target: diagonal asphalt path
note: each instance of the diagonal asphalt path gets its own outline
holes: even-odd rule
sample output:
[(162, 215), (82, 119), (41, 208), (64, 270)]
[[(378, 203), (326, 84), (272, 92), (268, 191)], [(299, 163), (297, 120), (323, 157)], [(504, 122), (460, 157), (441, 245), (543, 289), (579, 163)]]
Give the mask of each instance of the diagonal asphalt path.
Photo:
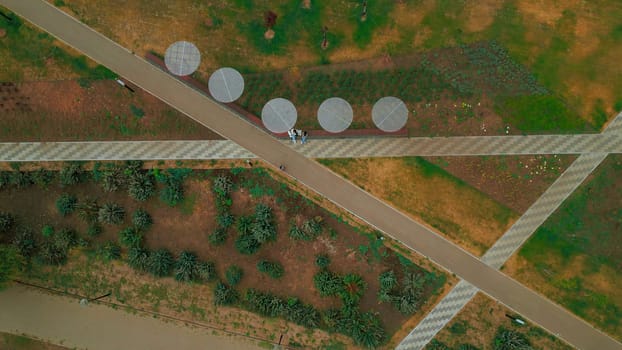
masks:
[(0, 4), (9, 8), (38, 26), (126, 78), (197, 121), (254, 153), (273, 165), (284, 164), (289, 175), (370, 224), (432, 260), (552, 333), (564, 333), (564, 340), (581, 349), (622, 349), (622, 345), (552, 302), (532, 291), (438, 235), (428, 228), (404, 215), (313, 161), (278, 141), (223, 107), (210, 100), (101, 35), (42, 0), (0, 0)]

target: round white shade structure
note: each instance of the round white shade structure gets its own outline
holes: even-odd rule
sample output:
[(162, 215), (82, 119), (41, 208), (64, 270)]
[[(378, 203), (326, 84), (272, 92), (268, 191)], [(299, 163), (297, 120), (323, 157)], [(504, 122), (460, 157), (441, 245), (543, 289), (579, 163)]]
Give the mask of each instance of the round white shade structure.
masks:
[(297, 119), (297, 111), (293, 103), (286, 99), (282, 98), (276, 98), (267, 102), (262, 109), (261, 117), (264, 125), (267, 129), (275, 133), (284, 133), (294, 127)]
[(219, 102), (228, 103), (235, 101), (241, 96), (244, 90), (244, 80), (241, 74), (236, 69), (225, 67), (217, 70), (210, 76), (208, 86), (210, 94)]
[(349, 103), (345, 99), (335, 97), (324, 100), (318, 109), (317, 115), (319, 123), (324, 130), (334, 133), (338, 133), (347, 129), (353, 121), (353, 110)]
[(166, 51), (164, 59), (167, 69), (172, 73), (179, 76), (186, 76), (192, 74), (199, 67), (201, 55), (197, 47), (192, 43), (184, 41), (178, 41), (169, 46)]
[(396, 97), (388, 96), (380, 99), (375, 103), (372, 109), (372, 119), (375, 125), (380, 129), (386, 132), (394, 132), (403, 128), (407, 122), (408, 116), (408, 109), (404, 102)]

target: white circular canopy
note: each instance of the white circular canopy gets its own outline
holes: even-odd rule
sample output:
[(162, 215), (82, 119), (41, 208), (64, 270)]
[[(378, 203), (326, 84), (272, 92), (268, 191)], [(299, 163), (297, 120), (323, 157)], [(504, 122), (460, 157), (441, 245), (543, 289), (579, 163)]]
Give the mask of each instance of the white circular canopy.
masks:
[(353, 110), (349, 103), (344, 99), (336, 97), (332, 97), (323, 101), (319, 108), (317, 113), (319, 122), (322, 128), (329, 132), (336, 133), (342, 132), (348, 128), (352, 122), (353, 118)]
[(235, 101), (241, 96), (244, 90), (244, 80), (241, 74), (236, 69), (225, 67), (217, 70), (210, 76), (208, 86), (210, 94), (219, 102), (228, 103)]
[(293, 103), (286, 99), (282, 98), (276, 98), (267, 102), (262, 109), (262, 122), (267, 129), (275, 133), (282, 133), (287, 131), (294, 127), (297, 119), (297, 111)]
[(184, 76), (192, 74), (199, 66), (201, 57), (198, 48), (192, 43), (184, 41), (178, 41), (169, 46), (166, 51), (164, 59), (167, 69), (174, 74), (180, 76)]
[(375, 125), (380, 129), (386, 132), (394, 132), (403, 128), (407, 121), (408, 117), (408, 109), (404, 102), (396, 97), (388, 96), (380, 99), (375, 103), (372, 109), (372, 118)]

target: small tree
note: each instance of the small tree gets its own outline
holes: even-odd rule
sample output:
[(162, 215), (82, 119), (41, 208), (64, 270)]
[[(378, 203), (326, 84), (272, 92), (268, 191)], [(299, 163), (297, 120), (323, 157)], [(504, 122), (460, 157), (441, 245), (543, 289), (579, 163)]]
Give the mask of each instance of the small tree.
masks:
[(69, 163), (62, 168), (59, 175), (61, 186), (68, 186), (77, 184), (81, 182), (84, 176), (82, 168), (79, 163)]
[(124, 246), (128, 248), (132, 248), (141, 246), (142, 240), (142, 235), (138, 229), (134, 227), (129, 227), (124, 229), (119, 232), (119, 243)]
[(229, 195), (233, 188), (233, 183), (229, 177), (225, 175), (220, 175), (214, 180), (213, 187), (213, 191), (219, 196), (224, 197)]
[(147, 249), (140, 247), (131, 247), (128, 252), (128, 264), (133, 268), (137, 270), (143, 271), (147, 271), (149, 267), (150, 257), (150, 253)]
[(327, 255), (323, 254), (319, 254), (321, 255), (317, 255), (316, 258), (315, 262), (318, 267), (323, 269), (324, 268), (328, 267), (330, 263), (330, 259)]
[(532, 348), (527, 338), (522, 333), (511, 330), (506, 329), (503, 327), (499, 327), (493, 341), (493, 350), (531, 350)]
[(211, 244), (216, 245), (221, 245), (225, 243), (227, 238), (227, 233), (225, 229), (221, 227), (218, 227), (213, 233), (209, 235), (208, 239)]
[(129, 173), (130, 175), (128, 183), (128, 192), (130, 196), (136, 200), (141, 201), (145, 201), (151, 197), (155, 192), (155, 185), (153, 177), (151, 174), (146, 173), (136, 170), (130, 170), (126, 169), (126, 174)]
[(280, 263), (276, 262), (270, 262), (266, 260), (262, 260), (257, 263), (257, 269), (261, 272), (266, 274), (271, 277), (275, 279), (277, 279), (283, 276), (284, 271), (283, 267)]
[(103, 223), (112, 224), (119, 224), (123, 221), (125, 216), (125, 212), (123, 208), (117, 204), (109, 202), (105, 204), (99, 209), (98, 214), (98, 218), (99, 222)]
[(59, 265), (63, 264), (66, 260), (67, 256), (67, 251), (62, 247), (57, 245), (53, 240), (47, 239), (42, 243), (41, 248), (39, 252), (39, 256), (42, 261), (47, 264), (54, 265)]
[(165, 249), (160, 249), (150, 254), (148, 264), (149, 270), (153, 275), (157, 277), (161, 277), (170, 275), (174, 262), (173, 257), (170, 252)]
[(321, 296), (331, 296), (339, 294), (343, 288), (343, 284), (342, 279), (338, 276), (327, 270), (322, 270), (315, 274), (313, 279), (316, 288), (320, 293)]
[(179, 281), (189, 282), (194, 280), (197, 275), (197, 256), (190, 252), (184, 251), (180, 255), (176, 263), (175, 268), (175, 279)]
[(364, 293), (366, 287), (366, 283), (360, 275), (350, 273), (343, 277), (343, 286), (339, 294), (343, 301), (347, 305), (356, 305)]
[(77, 200), (75, 196), (65, 193), (64, 193), (57, 199), (56, 203), (56, 207), (59, 212), (62, 216), (66, 216), (72, 213), (76, 208)]
[(221, 282), (219, 282), (216, 286), (214, 290), (214, 301), (215, 305), (231, 305), (237, 302), (239, 298), (238, 292), (234, 289)]
[(133, 215), (132, 220), (133, 225), (140, 230), (147, 230), (152, 224), (152, 219), (150, 215), (144, 210), (142, 209), (137, 209)]
[(31, 229), (25, 228), (20, 228), (15, 236), (13, 240), (13, 244), (19, 254), (25, 258), (30, 258), (34, 253), (36, 249), (36, 241), (33, 233)]
[(235, 265), (232, 265), (226, 270), (225, 275), (227, 281), (231, 286), (235, 286), (239, 283), (243, 276), (243, 270), (239, 267)]
[(105, 242), (98, 250), (98, 253), (103, 259), (108, 261), (112, 260), (116, 260), (120, 259), (121, 255), (121, 248), (116, 244), (112, 242), (108, 241), (109, 242)]
[(7, 233), (13, 226), (14, 222), (14, 218), (12, 214), (5, 212), (0, 212), (0, 234)]
[(237, 251), (242, 254), (249, 255), (256, 253), (259, 249), (261, 245), (255, 238), (252, 234), (240, 234), (237, 238), (235, 242), (235, 246)]
[(216, 272), (214, 263), (210, 262), (198, 262), (197, 265), (197, 274), (200, 279), (205, 282), (209, 282), (216, 278)]
[(88, 223), (93, 223), (97, 221), (99, 209), (100, 209), (98, 204), (96, 200), (91, 198), (86, 198), (85, 200), (77, 204), (76, 207), (78, 216), (83, 220)]
[(117, 166), (113, 166), (106, 169), (102, 172), (101, 179), (102, 186), (105, 192), (112, 192), (116, 191), (123, 185), (125, 181), (125, 177), (123, 172), (121, 168)]
[(53, 235), (54, 244), (62, 250), (67, 252), (71, 248), (75, 247), (78, 243), (78, 238), (76, 232), (70, 229), (65, 228), (60, 230)]
[(54, 181), (55, 177), (55, 172), (44, 169), (39, 169), (31, 173), (31, 178), (32, 182), (41, 188), (46, 188)]
[(100, 235), (102, 231), (102, 227), (97, 223), (93, 223), (89, 225), (87, 229), (87, 234), (92, 237), (95, 237)]
[(12, 185), (19, 189), (21, 189), (25, 188), (29, 186), (33, 183), (29, 173), (19, 171), (15, 171), (10, 173), (10, 175), (9, 180)]
[(235, 217), (233, 214), (226, 212), (228, 213), (222, 213), (218, 215), (217, 214), (217, 219), (218, 225), (224, 229), (227, 229), (232, 226), (235, 221)]

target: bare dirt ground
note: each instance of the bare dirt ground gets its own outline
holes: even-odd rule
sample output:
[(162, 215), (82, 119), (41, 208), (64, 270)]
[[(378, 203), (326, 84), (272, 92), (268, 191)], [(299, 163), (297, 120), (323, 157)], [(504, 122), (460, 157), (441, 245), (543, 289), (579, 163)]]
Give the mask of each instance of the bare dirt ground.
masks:
[(131, 93), (113, 81), (95, 81), (85, 82), (85, 87), (80, 86), (79, 81), (49, 81), (45, 82), (31, 82), (19, 84), (5, 83), (0, 88), (0, 141), (65, 141), (122, 140), (203, 139), (221, 139), (218, 135), (175, 110), (146, 92), (137, 88), (135, 93)]
[(544, 191), (548, 188), (571, 163), (577, 157), (569, 155), (540, 155), (536, 156), (509, 156), (487, 157), (424, 157), (431, 162), (440, 166), (453, 175), (463, 180), (470, 185), (487, 195), (491, 198), (520, 214), (525, 212)]

